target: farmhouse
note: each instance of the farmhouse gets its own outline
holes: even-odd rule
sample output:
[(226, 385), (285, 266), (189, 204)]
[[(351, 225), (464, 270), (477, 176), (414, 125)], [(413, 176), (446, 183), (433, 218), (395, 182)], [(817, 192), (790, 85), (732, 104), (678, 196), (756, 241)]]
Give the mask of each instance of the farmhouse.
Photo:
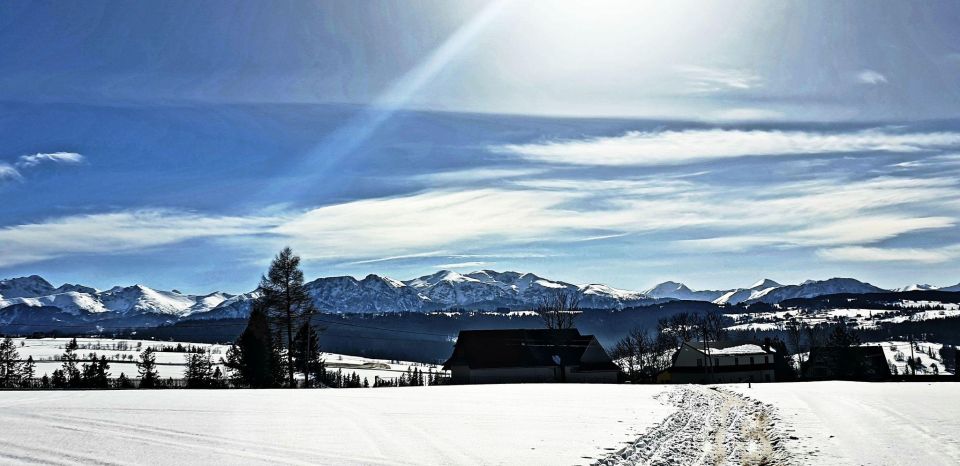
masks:
[(804, 378), (829, 380), (834, 379), (861, 380), (885, 380), (891, 377), (889, 366), (881, 346), (860, 346), (858, 347), (813, 347), (807, 360), (803, 366)]
[(674, 355), (672, 365), (658, 375), (657, 381), (664, 383), (713, 383), (736, 382), (771, 382), (775, 380), (774, 363), (775, 352), (767, 345), (747, 344), (723, 344), (712, 342), (705, 346), (702, 342), (684, 342)]
[(593, 335), (581, 335), (577, 329), (554, 330), (548, 329), (511, 329), (507, 330), (465, 330), (460, 332), (452, 355), (444, 365), (444, 370), (451, 370), (452, 383), (467, 384), (504, 383), (572, 382), (583, 383), (614, 383), (618, 381), (619, 370)]

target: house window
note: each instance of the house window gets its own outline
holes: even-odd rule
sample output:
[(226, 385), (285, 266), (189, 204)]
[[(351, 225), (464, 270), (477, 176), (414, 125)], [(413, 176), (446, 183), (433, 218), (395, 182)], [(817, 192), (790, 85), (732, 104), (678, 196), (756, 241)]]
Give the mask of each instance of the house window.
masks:
[(750, 357), (750, 365), (754, 365), (754, 357)]
[(769, 363), (768, 356), (764, 356), (764, 361), (765, 365), (767, 363)]
[(734, 360), (734, 365), (739, 365), (739, 362), (738, 358), (735, 357)]
[(702, 358), (698, 358), (697, 361), (697, 366), (702, 368), (703, 362)]
[(715, 358), (714, 363), (715, 366), (719, 366), (720, 364), (720, 360), (717, 356), (717, 358)]

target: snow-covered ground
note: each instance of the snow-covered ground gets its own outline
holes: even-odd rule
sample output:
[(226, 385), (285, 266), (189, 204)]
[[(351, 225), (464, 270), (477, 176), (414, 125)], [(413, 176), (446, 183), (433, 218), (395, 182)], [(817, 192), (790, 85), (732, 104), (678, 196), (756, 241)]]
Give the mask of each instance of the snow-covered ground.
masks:
[(675, 465), (700, 464), (901, 465), (960, 465), (960, 383), (924, 383), (807, 382), (801, 383), (702, 386), (545, 384), (385, 388), (362, 390), (226, 390), (22, 391), (0, 392), (0, 425), (7, 426), (0, 437), (0, 463), (109, 464), (535, 464)]
[[(898, 303), (899, 309), (872, 309), (844, 308), (817, 310), (791, 308), (779, 311), (731, 314), (724, 315), (734, 320), (734, 324), (726, 328), (730, 330), (783, 330), (792, 319), (811, 325), (836, 322), (841, 319), (860, 328), (876, 328), (881, 323), (898, 323), (908, 321), (926, 321), (960, 316), (960, 304), (934, 301), (903, 301)], [(926, 309), (932, 307), (936, 309)]]
[(661, 421), (675, 409), (655, 400), (655, 395), (671, 388), (664, 386), (526, 384), (522, 385), (454, 386), (324, 390), (281, 390), (35, 391), (0, 392), (0, 463), (83, 464), (461, 464), (589, 464), (635, 440), (642, 432)]
[(853, 465), (960, 465), (960, 383), (874, 383), (831, 381), (802, 383), (754, 384), (750, 389), (745, 385), (725, 385), (724, 389), (776, 407), (787, 435), (785, 442), (796, 464)]
[[(226, 357), (228, 345), (207, 344), (186, 342), (95, 338), (76, 338), (80, 348), (75, 352), (83, 360), (87, 360), (90, 353), (95, 353), (97, 357), (105, 356), (109, 359), (111, 377), (118, 377), (122, 373), (129, 377), (138, 377), (136, 364), (140, 352), (149, 347), (158, 348), (174, 348), (178, 345), (200, 347), (211, 353), (213, 361), (217, 362)], [(367, 378), (372, 385), (375, 377), (386, 379), (396, 378), (415, 367), (427, 373), (431, 368), (436, 372), (442, 371), (439, 366), (413, 362), (393, 361), (330, 353), (322, 353), (329, 370), (334, 371), (339, 369), (346, 375), (357, 373), (361, 378)], [(36, 365), (36, 377), (52, 375), (53, 371), (61, 367), (60, 359), (70, 338), (46, 338), (42, 339), (14, 338), (20, 358), (25, 360), (29, 355), (34, 358)], [(162, 378), (182, 378), (184, 373), (186, 353), (156, 351), (157, 370)]]

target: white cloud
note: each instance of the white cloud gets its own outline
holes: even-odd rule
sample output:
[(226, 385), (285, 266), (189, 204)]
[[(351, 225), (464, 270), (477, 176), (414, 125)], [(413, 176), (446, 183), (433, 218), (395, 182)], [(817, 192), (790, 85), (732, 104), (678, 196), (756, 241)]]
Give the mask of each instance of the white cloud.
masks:
[(22, 178), (18, 170), (14, 167), (8, 164), (0, 163), (0, 182), (7, 180), (18, 180)]
[(720, 110), (714, 113), (714, 119), (724, 121), (756, 121), (779, 120), (784, 118), (784, 113), (774, 110), (758, 108), (748, 108), (733, 108)]
[(888, 82), (886, 76), (876, 71), (867, 69), (860, 71), (857, 75), (857, 80), (861, 83), (865, 84), (874, 85), (883, 84)]
[(698, 130), (647, 132), (632, 131), (621, 136), (495, 146), (490, 148), (493, 152), (513, 154), (532, 161), (566, 164), (608, 166), (643, 166), (674, 165), (700, 161), (724, 159), (747, 156), (766, 156), (866, 152), (913, 152), (960, 145), (960, 132), (895, 133), (878, 130), (869, 130), (841, 133), (831, 133), (800, 131), (710, 129)]
[(688, 91), (695, 93), (709, 93), (736, 90), (745, 90), (761, 86), (763, 82), (762, 78), (746, 70), (726, 68), (717, 68), (698, 66), (680, 66), (675, 69), (688, 83)]
[(19, 167), (25, 168), (34, 167), (43, 163), (55, 163), (76, 164), (84, 162), (84, 158), (80, 153), (66, 152), (55, 152), (53, 153), (36, 153), (36, 154), (20, 156), (16, 164)]
[(960, 258), (960, 247), (956, 246), (930, 249), (910, 248), (891, 248), (851, 246), (844, 247), (821, 249), (817, 251), (817, 255), (822, 258), (833, 261), (858, 262), (907, 262), (931, 264), (948, 262)]
[(168, 245), (195, 238), (218, 237), (267, 233), (269, 228), (281, 222), (281, 218), (253, 217), (204, 216), (197, 214), (163, 210), (140, 210), (136, 211), (70, 216), (37, 223), (19, 225), (0, 228), (0, 266), (7, 266), (79, 254), (107, 254), (129, 252), (151, 247)]
[(470, 262), (461, 262), (457, 263), (441, 264), (433, 266), (434, 268), (439, 269), (451, 269), (472, 268), (476, 268), (488, 266), (495, 263), (480, 261), (472, 261)]
[[(551, 244), (640, 236), (647, 233), (669, 231), (678, 233), (663, 246), (703, 252), (747, 250), (751, 248), (810, 248), (867, 246), (908, 233), (956, 227), (960, 213), (960, 189), (953, 178), (878, 178), (861, 181), (821, 177), (819, 181), (773, 185), (760, 190), (750, 187), (713, 186), (690, 179), (546, 180), (518, 181), (509, 189), (434, 190), (403, 196), (359, 200), (302, 211), (231, 217), (153, 210), (74, 216), (0, 229), (0, 266), (86, 253), (120, 253), (173, 244), (195, 238), (214, 238), (253, 251), (271, 251), (288, 243), (307, 260), (354, 260), (351, 265), (430, 257), (445, 257), (452, 263), (477, 262), (500, 257), (534, 257), (502, 253), (503, 249), (536, 243), (550, 252)], [(485, 251), (485, 254), (457, 254), (453, 251)]]

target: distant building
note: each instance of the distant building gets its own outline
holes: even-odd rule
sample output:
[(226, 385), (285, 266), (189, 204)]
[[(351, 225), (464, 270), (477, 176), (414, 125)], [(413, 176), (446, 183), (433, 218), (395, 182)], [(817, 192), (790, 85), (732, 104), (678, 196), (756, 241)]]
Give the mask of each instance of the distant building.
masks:
[(444, 370), (450, 370), (452, 383), (464, 384), (568, 382), (579, 383), (617, 383), (620, 371), (593, 335), (581, 335), (577, 329), (556, 330), (542, 329), (512, 329), (508, 330), (465, 330), (460, 332), (452, 355), (444, 364)]
[(803, 377), (809, 379), (879, 380), (889, 379), (892, 375), (885, 355), (881, 346), (856, 346), (852, 347), (813, 347), (807, 360), (803, 366)]
[(701, 342), (684, 342), (674, 355), (671, 367), (661, 372), (656, 381), (663, 383), (718, 383), (741, 382), (775, 382), (775, 352), (767, 345), (710, 343), (706, 346)]

